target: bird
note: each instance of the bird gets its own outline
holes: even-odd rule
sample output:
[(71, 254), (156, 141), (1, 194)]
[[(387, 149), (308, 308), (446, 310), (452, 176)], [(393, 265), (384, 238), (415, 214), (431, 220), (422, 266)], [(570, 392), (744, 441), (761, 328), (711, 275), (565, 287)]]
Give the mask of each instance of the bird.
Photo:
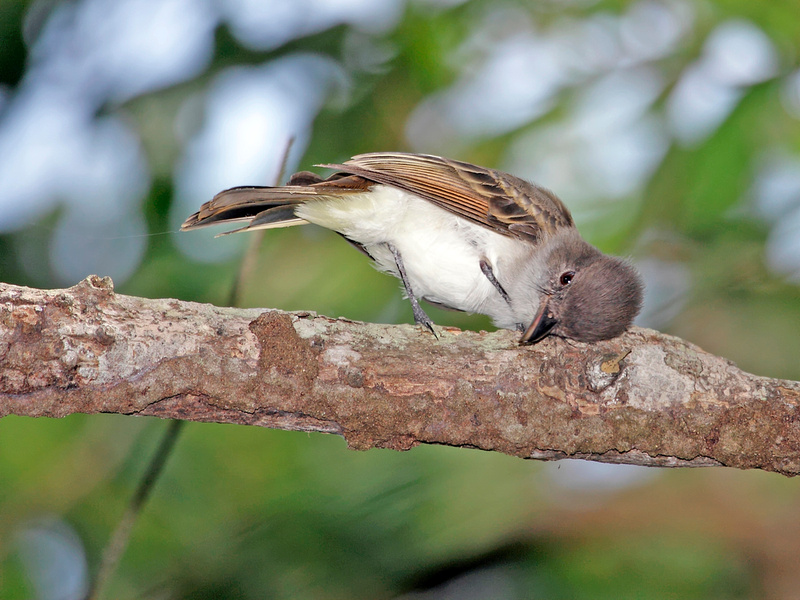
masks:
[(182, 231), (220, 224), (240, 224), (229, 233), (294, 226), (311, 223), (333, 230), (371, 258), (376, 268), (400, 279), (412, 307), (415, 322), (435, 333), (433, 323), (420, 305), (421, 300), (455, 310), (488, 315), (497, 327), (521, 331), (520, 344), (535, 344), (549, 335), (589, 343), (616, 337), (628, 329), (641, 308), (643, 289), (641, 277), (629, 261), (604, 254), (581, 238), (568, 208), (553, 192), (511, 174), (439, 156), (398, 152), (377, 152), (357, 155), (341, 164), (322, 164), (314, 166), (335, 170), (327, 178), (308, 171), (297, 172), (284, 186), (242, 186), (223, 190), (182, 223)]

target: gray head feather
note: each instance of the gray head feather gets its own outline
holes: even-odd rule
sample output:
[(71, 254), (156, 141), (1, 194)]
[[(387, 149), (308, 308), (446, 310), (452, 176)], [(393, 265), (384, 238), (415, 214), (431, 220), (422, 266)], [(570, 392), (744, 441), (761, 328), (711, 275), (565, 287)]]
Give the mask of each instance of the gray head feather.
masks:
[(577, 271), (557, 310), (560, 322), (553, 334), (586, 342), (592, 342), (616, 337), (625, 331), (631, 324), (641, 308), (643, 287), (639, 275), (631, 265), (621, 259), (600, 254), (594, 262)]
[(582, 239), (576, 230), (570, 229), (546, 241), (548, 249), (541, 262), (533, 265), (529, 273), (537, 278), (535, 285), (540, 294), (531, 308), (536, 311), (536, 317), (529, 321), (531, 325), (523, 337), (523, 343), (536, 341), (549, 334), (585, 342), (593, 342), (618, 336), (629, 327), (641, 308), (643, 288), (640, 277), (632, 265), (621, 259), (605, 255)]

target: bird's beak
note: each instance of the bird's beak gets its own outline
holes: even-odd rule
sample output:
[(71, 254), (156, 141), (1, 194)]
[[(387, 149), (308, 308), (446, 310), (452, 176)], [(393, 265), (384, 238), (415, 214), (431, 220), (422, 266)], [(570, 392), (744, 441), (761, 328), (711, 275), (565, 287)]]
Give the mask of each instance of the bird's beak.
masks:
[(544, 300), (532, 323), (525, 332), (520, 340), (520, 344), (530, 344), (537, 343), (549, 334), (553, 328), (557, 325), (558, 321), (549, 310), (548, 302)]

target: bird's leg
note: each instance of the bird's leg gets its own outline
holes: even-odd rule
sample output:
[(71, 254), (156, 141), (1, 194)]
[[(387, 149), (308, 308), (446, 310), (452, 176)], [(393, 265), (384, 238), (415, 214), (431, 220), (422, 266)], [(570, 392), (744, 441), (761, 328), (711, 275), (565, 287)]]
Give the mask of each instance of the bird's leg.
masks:
[(394, 258), (400, 277), (412, 306), (412, 311), (414, 316), (415, 324), (424, 326), (432, 333), (436, 336), (431, 320), (421, 307), (412, 289), (400, 254), (393, 244), (387, 242), (386, 245), (391, 252)]
[(497, 290), (503, 299), (511, 306), (511, 299), (503, 287), (494, 275), (491, 265), (485, 259), (481, 259), (479, 263), (481, 270), (489, 281)]
[[(511, 299), (501, 284), (496, 278), (492, 268), (488, 261), (481, 259), (479, 263), (482, 272), (499, 293), (509, 306), (511, 306)], [(525, 332), (526, 328), (523, 324), (517, 322), (516, 329), (521, 332)]]

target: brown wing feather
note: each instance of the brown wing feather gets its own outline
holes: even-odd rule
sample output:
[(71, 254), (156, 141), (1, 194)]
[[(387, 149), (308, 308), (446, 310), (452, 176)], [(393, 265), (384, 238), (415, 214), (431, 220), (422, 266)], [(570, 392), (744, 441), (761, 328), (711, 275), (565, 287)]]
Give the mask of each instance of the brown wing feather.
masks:
[(574, 226), (569, 210), (556, 196), (549, 191), (509, 174), (459, 161), (428, 155), (386, 152), (357, 155), (343, 164), (320, 165), (363, 177), (376, 182), (397, 187), (424, 198), (457, 215), (504, 234), (535, 241), (564, 227)]
[(357, 155), (343, 164), (318, 165), (339, 171), (324, 180), (312, 173), (302, 172), (293, 175), (288, 184), (282, 187), (237, 187), (222, 191), (204, 205), (181, 226), (184, 230), (222, 223), (249, 222), (246, 226), (236, 230), (304, 224), (302, 219), (294, 218), (292, 211), (279, 208), (302, 203), (312, 198), (329, 197), (366, 191), (376, 183), (394, 186), (419, 196), (459, 216), (503, 234), (535, 242), (561, 228), (574, 226), (571, 215), (562, 202), (549, 191), (506, 173), (436, 156), (389, 152)]

